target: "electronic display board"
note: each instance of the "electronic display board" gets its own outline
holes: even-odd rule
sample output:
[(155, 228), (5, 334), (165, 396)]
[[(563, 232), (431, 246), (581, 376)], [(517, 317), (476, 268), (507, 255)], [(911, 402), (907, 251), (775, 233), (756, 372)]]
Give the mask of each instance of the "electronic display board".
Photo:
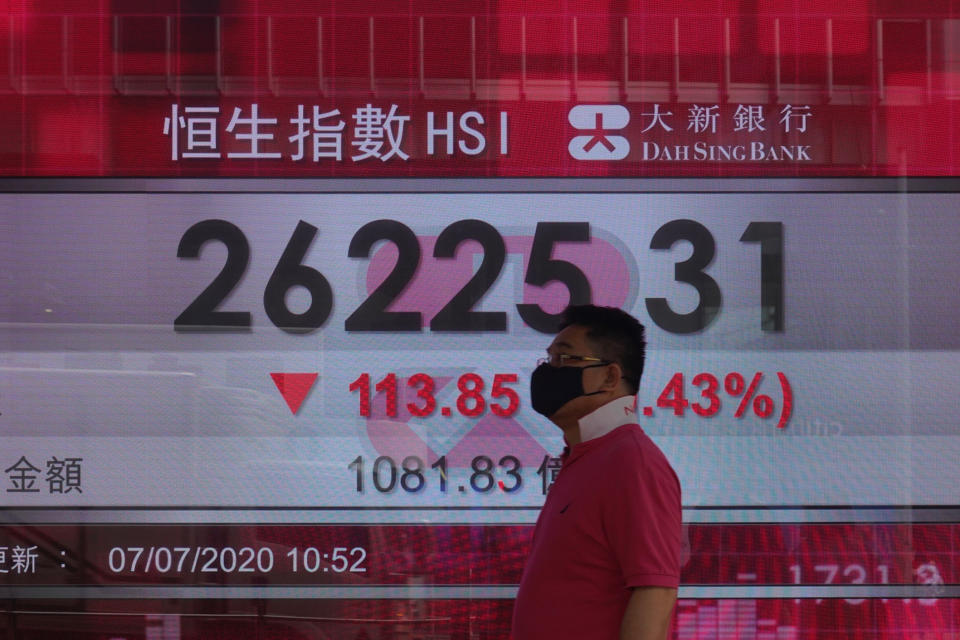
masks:
[(685, 551), (671, 639), (960, 638), (960, 444), (955, 417), (960, 319), (957, 164), (953, 155), (957, 23), (943, 7), (797, 3), (525, 3), (502, 0), (482, 9), (415, 3), (136, 4), (115, 0), (108, 6), (17, 5), (0, 17), (7, 81), (0, 86), (0, 440), (0, 636), (110, 640), (441, 638), (508, 638), (512, 607), (537, 515), (560, 468), (561, 432), (529, 406), (529, 380), (568, 302), (617, 306), (637, 316), (647, 328), (648, 357), (636, 404), (640, 425), (669, 458), (682, 483)]
[(726, 181), (721, 188), (698, 190), (696, 182), (654, 192), (610, 182), (516, 183), (506, 192), (494, 181), (427, 181), (395, 189), (339, 183), (304, 184), (243, 182), (186, 193), (162, 179), (134, 192), (13, 192), (2, 195), (3, 272), (20, 274), (9, 283), (1, 387), (7, 517), (24, 521), (7, 529), (5, 586), (14, 598), (42, 598), (46, 592), (114, 598), (270, 598), (294, 609), (303, 597), (334, 601), (332, 618), (377, 602), (424, 595), (436, 614), (412, 613), (409, 623), (455, 635), (460, 599), (491, 599), (490, 625), (504, 625), (522, 566), (531, 526), (558, 467), (561, 433), (529, 408), (529, 377), (566, 302), (577, 299), (627, 308), (647, 325), (651, 350), (637, 402), (642, 425), (669, 457), (681, 480), (690, 551), (684, 569), (676, 629), (709, 627), (802, 629), (810, 617), (870, 634), (879, 622), (936, 630), (953, 624), (957, 526), (949, 520), (959, 480), (950, 375), (956, 368), (956, 291), (928, 275), (956, 263), (956, 193), (855, 192), (862, 183)]

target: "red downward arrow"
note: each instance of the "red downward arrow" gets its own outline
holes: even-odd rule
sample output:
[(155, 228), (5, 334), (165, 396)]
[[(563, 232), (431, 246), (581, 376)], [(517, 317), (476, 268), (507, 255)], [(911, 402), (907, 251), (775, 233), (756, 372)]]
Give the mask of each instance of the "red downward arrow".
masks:
[(318, 373), (269, 373), (279, 391), (290, 409), (292, 414), (296, 414), (318, 377)]

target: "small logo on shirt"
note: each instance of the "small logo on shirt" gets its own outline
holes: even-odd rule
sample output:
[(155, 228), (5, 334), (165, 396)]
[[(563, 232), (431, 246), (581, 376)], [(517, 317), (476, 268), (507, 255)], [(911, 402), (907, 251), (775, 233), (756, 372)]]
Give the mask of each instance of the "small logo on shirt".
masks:
[(570, 502), (559, 511), (560, 514), (563, 514), (569, 507), (572, 503), (573, 502)]

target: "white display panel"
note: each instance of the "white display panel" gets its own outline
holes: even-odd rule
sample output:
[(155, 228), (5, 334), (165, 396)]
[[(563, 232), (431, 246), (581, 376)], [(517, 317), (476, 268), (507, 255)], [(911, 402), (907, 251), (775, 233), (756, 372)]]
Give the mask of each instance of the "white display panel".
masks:
[[(577, 193), (575, 180), (562, 192), (494, 193), (6, 193), (0, 202), (5, 245), (2, 272), (12, 275), (3, 307), (4, 364), (0, 370), (0, 426), (8, 468), (21, 456), (31, 463), (82, 458), (82, 491), (54, 492), (37, 472), (33, 491), (6, 491), (8, 506), (538, 506), (543, 498), (545, 456), (557, 456), (563, 445), (558, 429), (529, 408), (528, 377), (551, 337), (525, 323), (517, 305), (538, 305), (548, 315), (563, 309), (578, 278), (588, 281), (592, 302), (625, 307), (648, 327), (649, 353), (638, 402), (641, 424), (669, 456), (684, 485), (684, 506), (735, 506), (953, 504), (960, 439), (955, 434), (951, 376), (957, 368), (956, 291), (935, 278), (958, 262), (951, 239), (958, 237), (955, 194), (817, 193)], [(487, 277), (444, 329), (434, 319), (478, 271)], [(314, 382), (288, 406), (271, 373), (318, 374)], [(197, 327), (182, 319), (191, 302), (214, 324), (225, 311), (249, 326)], [(435, 381), (433, 408), (416, 394), (428, 382), (406, 383), (420, 372)], [(433, 257), (437, 237), (446, 230), (455, 258)], [(396, 374), (396, 416), (388, 416), (386, 376)], [(483, 409), (457, 385), (483, 381)], [(389, 274), (403, 281), (385, 298), (373, 293)], [(205, 303), (196, 299), (218, 277), (228, 284)], [(191, 227), (199, 258), (179, 257)], [(397, 238), (415, 237), (420, 255), (406, 246), (398, 263)], [(537, 266), (559, 281), (530, 285)], [(361, 375), (373, 405), (363, 417)], [(288, 275), (270, 286), (279, 262)], [(654, 298), (666, 298), (667, 311), (656, 311)], [(704, 394), (713, 376), (716, 400)], [(365, 303), (383, 311), (357, 311)]]

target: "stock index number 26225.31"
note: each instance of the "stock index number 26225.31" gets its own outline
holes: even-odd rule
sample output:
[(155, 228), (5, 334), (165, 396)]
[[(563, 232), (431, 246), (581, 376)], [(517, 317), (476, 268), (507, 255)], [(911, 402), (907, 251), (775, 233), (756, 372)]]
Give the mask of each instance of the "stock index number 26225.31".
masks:
[[(477, 311), (476, 307), (498, 279), (506, 261), (507, 246), (501, 233), (488, 222), (469, 218), (448, 224), (434, 240), (432, 257), (439, 261), (454, 260), (461, 245), (469, 240), (479, 244), (483, 254), (473, 274), (428, 321), (429, 330), (436, 332), (501, 332), (507, 329), (507, 310)], [(421, 310), (388, 311), (422, 269), (422, 238), (400, 221), (381, 219), (364, 224), (355, 232), (347, 248), (347, 258), (372, 259), (374, 246), (383, 241), (393, 244), (397, 251), (396, 263), (383, 280), (345, 319), (344, 328), (350, 332), (382, 331), (401, 332), (422, 331), (425, 325)], [(226, 220), (210, 219), (193, 224), (182, 236), (176, 253), (180, 259), (197, 259), (204, 244), (215, 240), (227, 248), (226, 261), (217, 276), (174, 320), (176, 331), (245, 330), (253, 325), (250, 311), (218, 309), (241, 282), (250, 260), (250, 243), (241, 228)], [(301, 220), (296, 226), (263, 290), (263, 305), (267, 316), (276, 327), (293, 333), (313, 331), (325, 325), (333, 309), (334, 291), (325, 275), (303, 262), (319, 228)], [(646, 297), (645, 306), (652, 320), (664, 330), (680, 334), (702, 331), (717, 317), (723, 300), (718, 282), (706, 272), (714, 258), (717, 243), (705, 225), (693, 220), (679, 219), (665, 223), (653, 233), (648, 247), (653, 250), (670, 250), (677, 242), (686, 241), (694, 248), (690, 257), (674, 265), (674, 280), (695, 287), (699, 298), (697, 307), (688, 313), (676, 313), (665, 297)], [(590, 224), (585, 222), (538, 222), (525, 255), (524, 285), (541, 288), (557, 281), (567, 289), (570, 304), (588, 304), (593, 298), (591, 282), (584, 270), (572, 261), (553, 258), (555, 248), (564, 244), (587, 245), (591, 240)], [(760, 284), (761, 330), (783, 331), (783, 227), (781, 222), (749, 222), (739, 241), (760, 244)], [(537, 304), (521, 301), (514, 305), (520, 320), (537, 331), (551, 334), (558, 329), (559, 315), (547, 312)], [(299, 312), (288, 308), (286, 294), (296, 286), (309, 292), (309, 307)], [(620, 256), (625, 262), (634, 256)]]

